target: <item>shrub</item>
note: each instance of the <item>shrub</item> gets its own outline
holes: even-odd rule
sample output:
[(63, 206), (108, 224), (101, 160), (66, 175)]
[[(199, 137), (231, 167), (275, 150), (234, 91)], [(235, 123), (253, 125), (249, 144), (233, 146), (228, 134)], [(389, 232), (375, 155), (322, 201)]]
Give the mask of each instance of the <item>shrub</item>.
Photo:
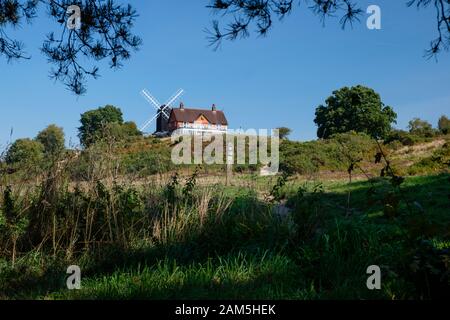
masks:
[(14, 165), (26, 165), (39, 164), (43, 157), (44, 153), (44, 146), (40, 142), (29, 139), (18, 139), (11, 145), (6, 154), (5, 160), (7, 164)]
[(47, 128), (38, 133), (36, 140), (42, 144), (44, 148), (44, 151), (47, 156), (55, 156), (61, 153), (65, 148), (65, 136), (62, 128), (58, 127), (55, 125), (49, 125)]
[(385, 140), (384, 139), (384, 144), (390, 144), (394, 142), (399, 142), (404, 146), (411, 146), (415, 144), (416, 142), (416, 137), (408, 132), (403, 130), (392, 130)]
[(427, 137), (429, 138), (434, 136), (435, 132), (430, 123), (426, 121), (422, 120), (418, 118), (414, 118), (414, 119), (410, 121), (408, 126), (409, 130), (410, 133), (421, 137)]
[(164, 173), (169, 171), (174, 168), (171, 159), (170, 148), (158, 148), (157, 150), (153, 149), (131, 153), (124, 154), (121, 159), (121, 162), (124, 173), (131, 174), (136, 174), (140, 176), (146, 176), (160, 173)]
[(447, 142), (443, 147), (433, 152), (433, 154), (429, 157), (427, 157), (412, 165), (408, 170), (408, 174), (412, 175), (423, 174), (435, 173), (440, 171), (449, 170), (450, 168), (450, 143)]
[(326, 140), (322, 140), (307, 142), (282, 141), (280, 147), (280, 169), (290, 174), (310, 174), (317, 173), (320, 169), (329, 170), (347, 170), (352, 158), (354, 160), (360, 159), (367, 160), (371, 160), (374, 153), (375, 143), (368, 135), (351, 132), (349, 133), (337, 134)]
[(441, 133), (446, 134), (450, 133), (450, 118), (449, 120), (445, 115), (441, 116), (438, 122), (438, 127)]
[(98, 133), (98, 139), (107, 139), (109, 138), (114, 140), (123, 142), (126, 141), (131, 141), (137, 137), (142, 136), (142, 133), (138, 130), (137, 125), (133, 122), (126, 122), (122, 124), (118, 123), (111, 123), (106, 125), (101, 132)]

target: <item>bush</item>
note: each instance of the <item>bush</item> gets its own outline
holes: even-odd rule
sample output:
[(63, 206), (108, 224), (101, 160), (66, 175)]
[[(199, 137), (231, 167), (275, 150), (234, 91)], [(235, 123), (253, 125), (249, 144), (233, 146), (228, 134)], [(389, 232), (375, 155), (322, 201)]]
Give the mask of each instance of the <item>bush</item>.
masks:
[(441, 116), (438, 123), (438, 127), (441, 133), (446, 134), (450, 133), (450, 118), (449, 120), (445, 115)]
[(421, 143), (429, 142), (433, 140), (434, 134), (434, 130), (432, 134), (418, 134), (418, 132), (412, 133), (402, 130), (392, 130), (391, 132), (384, 141), (384, 145), (389, 145), (395, 148), (395, 143), (399, 143), (403, 146), (412, 146)]
[(411, 146), (415, 144), (416, 142), (416, 137), (409, 133), (409, 132), (402, 130), (392, 130), (385, 140), (384, 139), (384, 144), (390, 144), (394, 142), (399, 142), (404, 146)]
[(124, 173), (131, 174), (136, 174), (140, 176), (144, 176), (167, 172), (174, 168), (170, 156), (170, 149), (166, 148), (167, 149), (149, 150), (132, 153), (128, 153), (123, 156), (121, 162)]
[(62, 128), (58, 127), (55, 125), (49, 125), (48, 127), (40, 132), (39, 133), (36, 138), (36, 141), (40, 142), (43, 145), (45, 154), (49, 156), (55, 156), (60, 154), (65, 148), (65, 136)]
[(126, 122), (122, 124), (116, 123), (111, 123), (105, 126), (105, 128), (99, 134), (98, 139), (106, 139), (111, 138), (117, 141), (131, 141), (137, 137), (142, 136), (142, 133), (138, 130), (137, 125), (133, 122)]
[(321, 169), (334, 171), (337, 170), (347, 170), (352, 160), (371, 160), (374, 154), (375, 142), (367, 135), (363, 134), (359, 134), (353, 133), (336, 134), (329, 139), (307, 142), (282, 141), (280, 147), (280, 169), (290, 174), (311, 174), (316, 173)]
[(408, 174), (413, 175), (434, 173), (442, 171), (449, 170), (450, 168), (450, 143), (447, 142), (443, 147), (433, 152), (433, 154), (429, 157), (425, 158), (414, 164), (408, 169)]
[(418, 118), (414, 118), (414, 119), (410, 121), (408, 126), (409, 130), (410, 133), (421, 137), (425, 137), (429, 138), (434, 136), (435, 135), (435, 131), (430, 123), (426, 121), (422, 120)]
[(5, 160), (7, 164), (12, 165), (24, 165), (39, 164), (43, 158), (44, 152), (44, 146), (40, 142), (29, 139), (17, 139), (11, 146), (8, 150), (6, 154)]

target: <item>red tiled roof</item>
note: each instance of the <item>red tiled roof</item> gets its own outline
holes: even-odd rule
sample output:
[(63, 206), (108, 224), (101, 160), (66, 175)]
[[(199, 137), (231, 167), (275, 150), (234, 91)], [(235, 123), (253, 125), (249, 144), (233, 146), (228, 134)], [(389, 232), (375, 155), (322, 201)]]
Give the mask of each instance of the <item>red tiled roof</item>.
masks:
[(228, 125), (228, 122), (223, 112), (218, 110), (216, 111), (201, 109), (180, 108), (172, 109), (169, 122), (173, 120), (179, 122), (183, 122), (194, 123), (202, 114), (211, 124), (218, 125)]

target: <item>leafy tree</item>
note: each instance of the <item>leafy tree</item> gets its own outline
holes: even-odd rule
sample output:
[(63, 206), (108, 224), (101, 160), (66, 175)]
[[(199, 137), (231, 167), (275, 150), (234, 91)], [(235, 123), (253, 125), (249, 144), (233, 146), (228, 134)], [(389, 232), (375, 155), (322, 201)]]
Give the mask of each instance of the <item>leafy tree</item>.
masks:
[[(262, 36), (267, 35), (269, 31), (273, 26), (275, 20), (281, 20), (285, 18), (293, 11), (297, 4), (309, 9), (323, 21), (327, 18), (331, 17), (340, 16), (340, 23), (343, 29), (349, 24), (359, 21), (361, 17), (365, 12), (359, 4), (363, 5), (367, 3), (362, 1), (352, 0), (315, 0), (311, 1), (305, 0), (272, 0), (266, 1), (244, 0), (211, 0), (208, 6), (215, 13), (220, 14), (223, 20), (228, 16), (232, 19), (229, 20), (225, 28), (220, 27), (218, 19), (212, 22), (212, 29), (207, 29), (208, 37), (211, 45), (218, 49), (223, 39), (230, 40), (235, 40), (239, 38), (247, 38), (250, 34), (250, 28), (255, 27), (258, 34)], [(431, 42), (430, 49), (426, 52), (430, 56), (435, 55), (443, 49), (447, 50), (450, 46), (450, 0), (405, 0), (408, 7), (417, 6), (417, 8), (426, 9), (432, 6), (436, 11), (436, 26), (438, 37)]]
[(418, 118), (414, 118), (413, 120), (409, 121), (409, 123), (408, 128), (410, 133), (413, 134), (420, 136), (427, 137), (431, 137), (434, 135), (434, 131), (431, 124), (429, 122), (422, 120)]
[[(9, 60), (29, 58), (25, 52), (23, 44), (19, 41), (11, 38), (7, 33), (8, 28), (18, 26), (26, 22), (31, 24), (39, 12), (48, 12), (50, 19), (59, 31), (51, 30), (43, 44), (41, 50), (55, 67), (51, 72), (51, 77), (62, 82), (76, 94), (82, 94), (86, 91), (85, 82), (86, 75), (97, 79), (99, 67), (95, 66), (88, 66), (81, 63), (86, 56), (92, 63), (107, 59), (111, 68), (120, 68), (125, 60), (129, 59), (133, 50), (137, 50), (141, 44), (141, 39), (131, 33), (133, 25), (138, 15), (130, 4), (126, 5), (114, 0), (0, 0), (0, 55), (4, 55)], [(81, 29), (68, 29), (66, 25), (73, 13), (68, 8), (74, 4), (81, 9)]]
[(280, 139), (284, 139), (283, 140), (287, 139), (292, 132), (293, 131), (289, 128), (285, 127), (280, 127), (279, 129), (278, 127), (279, 133), (279, 135)]
[(438, 123), (438, 127), (441, 133), (446, 134), (450, 133), (450, 119), (449, 119), (444, 115), (442, 115), (439, 120)]
[(26, 164), (39, 163), (42, 159), (44, 150), (44, 146), (40, 142), (29, 139), (18, 139), (11, 145), (6, 154), (5, 160), (7, 164), (13, 165), (22, 164), (28, 165)]
[(45, 129), (38, 133), (36, 140), (43, 145), (45, 154), (51, 156), (55, 156), (61, 153), (65, 148), (65, 135), (63, 129), (53, 124)]
[(126, 122), (122, 124), (120, 123), (111, 123), (106, 126), (103, 131), (99, 138), (108, 138), (106, 137), (112, 138), (117, 141), (122, 141), (132, 137), (142, 136), (142, 132), (139, 131), (136, 124), (133, 122)]
[(97, 109), (85, 112), (81, 116), (81, 127), (79, 127), (79, 137), (81, 142), (83, 146), (88, 146), (94, 142), (105, 128), (109, 124), (115, 123), (119, 124), (123, 124), (123, 116), (122, 111), (118, 108), (111, 105), (106, 105), (105, 107), (101, 107)]
[(381, 100), (380, 95), (372, 89), (359, 85), (351, 88), (345, 87), (336, 91), (326, 101), (326, 105), (320, 105), (316, 110), (316, 117), (314, 121), (318, 127), (318, 138), (328, 138), (334, 134), (352, 131), (361, 133), (365, 133), (375, 138), (383, 138), (388, 134), (391, 129), (391, 124), (395, 123), (397, 116), (391, 107), (385, 105)]
[(121, 109), (110, 105), (86, 112), (81, 115), (81, 126), (79, 129), (79, 137), (82, 145), (86, 147), (97, 141), (107, 138), (112, 138), (116, 140), (123, 140), (130, 137), (141, 136), (142, 134), (138, 129), (134, 122), (124, 122)]

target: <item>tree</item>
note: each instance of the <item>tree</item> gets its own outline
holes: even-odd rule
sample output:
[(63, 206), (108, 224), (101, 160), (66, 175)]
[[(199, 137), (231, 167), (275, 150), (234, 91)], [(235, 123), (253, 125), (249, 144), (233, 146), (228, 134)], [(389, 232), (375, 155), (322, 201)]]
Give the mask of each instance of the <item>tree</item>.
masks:
[(44, 150), (44, 146), (40, 142), (29, 139), (18, 139), (11, 145), (6, 154), (5, 160), (7, 164), (12, 165), (22, 164), (27, 165), (31, 164), (38, 163), (42, 160)]
[(450, 119), (449, 119), (444, 115), (442, 115), (439, 120), (438, 123), (438, 127), (441, 133), (446, 134), (450, 133)]
[(278, 127), (279, 133), (279, 135), (280, 139), (285, 140), (287, 139), (292, 132), (293, 131), (289, 128), (285, 127), (280, 127), (279, 129)]
[(105, 129), (107, 125), (112, 123), (123, 124), (123, 115), (120, 109), (111, 105), (106, 105), (105, 107), (101, 107), (97, 109), (85, 112), (81, 116), (81, 127), (79, 127), (79, 136), (82, 146), (88, 146), (94, 142), (101, 132)]
[(88, 111), (81, 115), (81, 127), (79, 127), (79, 137), (82, 145), (86, 147), (104, 138), (109, 137), (119, 141), (129, 137), (142, 135), (134, 122), (124, 122), (122, 112), (119, 108), (109, 105), (94, 110)]
[(408, 128), (410, 133), (413, 134), (420, 136), (427, 137), (431, 137), (434, 135), (434, 131), (431, 124), (429, 122), (422, 120), (418, 118), (414, 118), (413, 120), (409, 121)]
[(100, 138), (108, 137), (113, 139), (117, 141), (122, 141), (132, 137), (142, 136), (142, 132), (138, 130), (137, 125), (133, 122), (118, 123), (109, 123), (104, 129), (102, 133)]
[(63, 129), (52, 124), (45, 129), (38, 133), (36, 140), (43, 145), (45, 154), (49, 156), (55, 156), (60, 154), (65, 148), (65, 135)]
[(319, 138), (327, 138), (335, 134), (353, 131), (367, 134), (377, 139), (385, 137), (391, 129), (391, 124), (395, 122), (397, 115), (390, 106), (385, 106), (381, 100), (380, 95), (372, 89), (359, 85), (351, 88), (345, 87), (336, 91), (326, 101), (326, 105), (320, 105), (316, 110), (316, 117), (314, 121), (318, 125), (318, 130), (317, 134)]
[[(235, 40), (239, 38), (247, 38), (250, 34), (249, 29), (254, 26), (258, 35), (265, 36), (273, 26), (275, 20), (281, 20), (285, 18), (293, 11), (298, 2), (299, 7), (302, 3), (305, 8), (309, 8), (313, 13), (319, 16), (322, 21), (330, 17), (340, 16), (340, 24), (344, 28), (349, 24), (360, 21), (361, 16), (366, 12), (358, 4), (358, 0), (314, 0), (310, 2), (306, 0), (301, 1), (293, 0), (272, 0), (266, 1), (244, 0), (211, 0), (208, 6), (213, 12), (221, 15), (222, 17), (227, 16), (232, 17), (225, 28), (221, 28), (217, 19), (212, 22), (212, 29), (207, 29), (208, 37), (212, 46), (219, 47), (223, 39), (230, 40)], [(435, 55), (443, 49), (448, 50), (450, 43), (450, 0), (405, 0), (408, 7), (415, 6), (424, 9), (430, 7), (434, 7), (436, 11), (436, 25), (438, 37), (431, 42), (430, 49), (426, 52), (430, 56)], [(361, 1), (361, 5), (365, 3)]]
[[(41, 50), (55, 67), (51, 72), (51, 77), (62, 82), (77, 95), (82, 94), (86, 91), (85, 80), (86, 75), (97, 79), (99, 70), (97, 66), (89, 67), (81, 62), (86, 57), (93, 62), (97, 62), (101, 60), (108, 60), (111, 68), (120, 68), (125, 60), (129, 59), (133, 50), (137, 50), (141, 44), (141, 39), (131, 33), (137, 14), (130, 4), (126, 5), (114, 0), (0, 0), (0, 54), (5, 56), (9, 60), (25, 59), (29, 58), (25, 52), (23, 44), (19, 41), (11, 38), (6, 32), (7, 28), (19, 26), (25, 22), (32, 23), (37, 16), (40, 7), (49, 14), (50, 19), (59, 28), (59, 32), (51, 31), (43, 43)], [(81, 24), (79, 29), (68, 28), (67, 23), (75, 12), (67, 9), (74, 5), (79, 6), (81, 15)]]

